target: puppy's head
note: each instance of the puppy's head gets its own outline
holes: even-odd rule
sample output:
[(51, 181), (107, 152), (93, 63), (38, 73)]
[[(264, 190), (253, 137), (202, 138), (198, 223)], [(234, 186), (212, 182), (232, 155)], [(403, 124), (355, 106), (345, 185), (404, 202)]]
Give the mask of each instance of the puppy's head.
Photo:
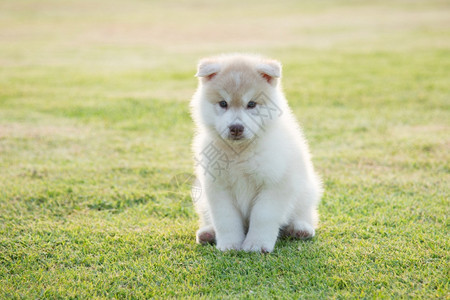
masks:
[(276, 61), (256, 56), (235, 54), (204, 59), (199, 62), (197, 75), (199, 79), (199, 87), (192, 101), (192, 110), (194, 118), (200, 125), (213, 131), (225, 139), (233, 141), (243, 141), (255, 138), (268, 128), (281, 114), (284, 100), (279, 87), (279, 80), (281, 76), (281, 64)]

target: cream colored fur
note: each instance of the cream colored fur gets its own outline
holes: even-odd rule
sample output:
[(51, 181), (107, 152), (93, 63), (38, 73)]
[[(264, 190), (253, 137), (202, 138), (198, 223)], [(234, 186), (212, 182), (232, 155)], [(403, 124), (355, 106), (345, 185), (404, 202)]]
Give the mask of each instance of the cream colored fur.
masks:
[[(202, 243), (215, 241), (217, 248), (223, 251), (234, 249), (238, 250), (272, 252), (280, 232), (300, 238), (308, 238), (314, 236), (318, 220), (317, 208), (322, 192), (320, 180), (314, 171), (306, 141), (288, 105), (280, 86), (281, 65), (276, 61), (257, 56), (233, 54), (204, 59), (200, 62), (198, 68), (199, 86), (191, 102), (191, 110), (197, 129), (193, 144), (193, 149), (196, 162), (195, 172), (203, 192), (196, 202), (196, 208), (200, 218), (200, 228), (197, 233), (197, 242)], [(233, 140), (229, 129), (231, 125), (242, 125), (244, 129), (240, 140)], [(255, 108), (248, 108), (249, 101), (257, 102)], [(226, 108), (220, 106), (221, 101), (228, 103)]]

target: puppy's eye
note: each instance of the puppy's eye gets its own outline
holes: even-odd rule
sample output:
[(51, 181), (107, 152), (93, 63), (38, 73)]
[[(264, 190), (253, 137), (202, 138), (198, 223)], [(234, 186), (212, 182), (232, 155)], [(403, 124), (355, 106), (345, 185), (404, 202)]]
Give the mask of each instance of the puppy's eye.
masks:
[(223, 100), (219, 102), (219, 106), (223, 108), (227, 108), (227, 102), (224, 100)]
[(249, 101), (247, 105), (247, 108), (251, 109), (256, 107), (257, 103), (253, 101)]

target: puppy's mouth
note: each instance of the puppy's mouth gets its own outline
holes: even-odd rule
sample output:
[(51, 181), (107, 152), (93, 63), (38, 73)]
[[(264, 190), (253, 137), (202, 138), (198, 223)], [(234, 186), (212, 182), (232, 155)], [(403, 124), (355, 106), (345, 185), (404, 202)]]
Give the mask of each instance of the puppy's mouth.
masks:
[(243, 136), (238, 136), (228, 135), (227, 139), (228, 138), (229, 140), (236, 141), (245, 140), (247, 139)]

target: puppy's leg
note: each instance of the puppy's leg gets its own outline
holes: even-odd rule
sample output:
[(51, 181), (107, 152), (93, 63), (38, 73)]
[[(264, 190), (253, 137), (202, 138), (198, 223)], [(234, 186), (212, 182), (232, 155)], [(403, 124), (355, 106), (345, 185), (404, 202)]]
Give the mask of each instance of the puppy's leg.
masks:
[(202, 244), (213, 243), (215, 240), (215, 233), (213, 225), (211, 219), (209, 206), (207, 200), (203, 192), (198, 198), (194, 199), (195, 208), (200, 218), (200, 227), (196, 234), (196, 243)]
[(233, 203), (233, 199), (228, 191), (217, 187), (211, 187), (207, 192), (208, 201), (210, 209), (211, 217), (215, 232), (216, 246), (220, 251), (234, 250), (240, 250), (243, 241), (245, 237), (243, 223), (241, 215)]
[(242, 247), (244, 251), (261, 252), (265, 253), (273, 251), (278, 235), (280, 226), (284, 223), (285, 218), (287, 214), (286, 210), (288, 206), (283, 203), (278, 202), (287, 200), (285, 199), (279, 199), (286, 196), (273, 190), (263, 190), (258, 197), (252, 209), (248, 233)]
[(318, 221), (317, 204), (320, 198), (321, 192), (320, 186), (312, 183), (307, 186), (310, 188), (305, 188), (305, 192), (301, 193), (298, 197), (294, 211), (288, 226), (284, 230), (284, 234), (291, 236), (295, 238), (304, 239), (312, 238), (315, 234), (315, 229), (317, 226)]

